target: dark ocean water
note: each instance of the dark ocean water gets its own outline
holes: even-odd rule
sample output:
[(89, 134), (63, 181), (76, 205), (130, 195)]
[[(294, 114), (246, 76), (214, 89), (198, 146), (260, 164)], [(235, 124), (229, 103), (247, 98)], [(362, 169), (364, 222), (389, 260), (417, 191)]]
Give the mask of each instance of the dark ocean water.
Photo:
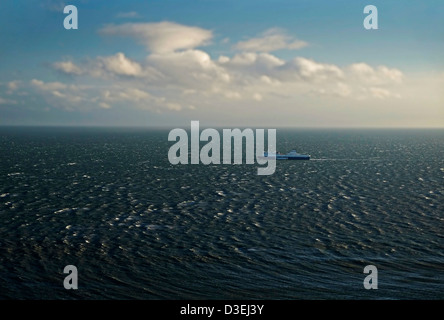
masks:
[[(277, 146), (280, 151), (296, 150), (312, 155), (311, 161), (278, 161), (275, 175), (257, 176), (257, 165), (171, 165), (168, 161), (168, 130), (68, 128), (0, 128), (0, 299), (15, 299), (444, 299), (444, 130), (277, 130)], [(65, 265), (76, 265), (79, 276), (79, 290), (66, 290), (63, 286)], [(366, 290), (363, 285), (365, 265), (378, 267), (378, 290)]]

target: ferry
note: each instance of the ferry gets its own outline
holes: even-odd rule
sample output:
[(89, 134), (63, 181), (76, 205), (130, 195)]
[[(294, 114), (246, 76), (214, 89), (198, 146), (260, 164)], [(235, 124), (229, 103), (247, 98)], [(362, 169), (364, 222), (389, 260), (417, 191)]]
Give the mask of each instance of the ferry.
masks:
[(300, 154), (295, 151), (297, 150), (291, 150), (289, 153), (285, 154), (281, 154), (280, 152), (272, 153), (264, 152), (264, 157), (272, 157), (276, 159), (277, 160), (308, 160), (310, 159), (310, 155)]

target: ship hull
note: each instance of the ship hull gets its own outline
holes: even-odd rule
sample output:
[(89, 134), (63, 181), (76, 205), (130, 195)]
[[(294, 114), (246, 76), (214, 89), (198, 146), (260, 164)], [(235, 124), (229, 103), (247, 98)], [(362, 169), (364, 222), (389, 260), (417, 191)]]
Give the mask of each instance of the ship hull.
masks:
[(267, 152), (264, 152), (264, 157), (267, 158), (273, 158), (277, 160), (310, 160), (310, 155), (302, 154), (297, 153), (296, 151), (292, 150), (291, 152), (287, 154), (275, 153), (268, 154)]

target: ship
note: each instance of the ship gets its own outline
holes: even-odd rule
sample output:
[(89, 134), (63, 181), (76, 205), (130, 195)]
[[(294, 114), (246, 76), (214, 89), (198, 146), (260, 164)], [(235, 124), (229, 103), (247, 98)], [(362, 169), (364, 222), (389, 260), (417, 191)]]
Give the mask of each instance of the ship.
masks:
[(279, 153), (281, 152), (272, 153), (264, 152), (264, 157), (267, 157), (274, 158), (277, 160), (308, 160), (310, 159), (310, 155), (300, 154), (295, 151), (297, 150), (291, 150), (289, 153), (285, 154)]

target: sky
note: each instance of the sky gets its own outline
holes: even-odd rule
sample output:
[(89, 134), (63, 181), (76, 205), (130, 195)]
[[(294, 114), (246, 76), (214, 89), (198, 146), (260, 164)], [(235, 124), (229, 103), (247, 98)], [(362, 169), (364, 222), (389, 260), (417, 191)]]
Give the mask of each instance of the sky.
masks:
[[(193, 119), (208, 127), (414, 127), (444, 127), (444, 1), (366, 0), (341, 1), (321, 0), (192, 0), (115, 1), (111, 0), (1, 0), (0, 5), (0, 125), (187, 127)], [(78, 10), (78, 29), (65, 29), (63, 21), (69, 15), (62, 12), (66, 5), (74, 5)], [(368, 4), (377, 7), (378, 29), (366, 29), (362, 23), (368, 15), (363, 10)]]

